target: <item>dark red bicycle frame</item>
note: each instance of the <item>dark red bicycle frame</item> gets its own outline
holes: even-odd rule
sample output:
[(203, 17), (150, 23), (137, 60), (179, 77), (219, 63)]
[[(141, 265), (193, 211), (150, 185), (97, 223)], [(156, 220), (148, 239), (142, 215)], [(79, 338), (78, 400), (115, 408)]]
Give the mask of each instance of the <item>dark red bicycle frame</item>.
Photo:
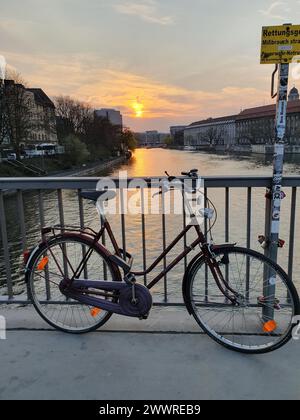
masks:
[[(172, 242), (159, 256), (147, 270), (139, 272), (131, 271), (131, 274), (137, 277), (142, 277), (152, 272), (157, 266), (169, 253), (184, 236), (194, 227), (198, 236), (196, 240), (179, 255), (157, 276), (146, 286), (150, 290), (169, 272), (182, 260), (199, 245), (201, 245), (201, 253), (206, 259), (206, 261), (220, 290), (230, 301), (235, 302), (234, 298), (227, 293), (230, 291), (236, 296), (236, 293), (230, 286), (224, 277), (215, 259), (214, 259), (209, 246), (203, 233), (199, 225), (188, 224), (182, 231)], [(118, 244), (110, 225), (110, 223), (104, 218), (101, 230), (99, 232), (95, 237), (95, 242), (99, 242), (106, 231), (108, 234), (116, 254), (117, 255), (122, 258), (123, 251), (119, 248)], [(86, 259), (88, 259), (88, 252), (80, 265), (84, 266)]]

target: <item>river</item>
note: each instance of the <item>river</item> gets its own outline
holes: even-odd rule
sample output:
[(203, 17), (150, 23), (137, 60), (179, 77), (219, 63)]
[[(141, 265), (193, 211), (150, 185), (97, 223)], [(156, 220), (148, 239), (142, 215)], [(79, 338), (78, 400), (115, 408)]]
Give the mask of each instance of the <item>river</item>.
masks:
[[(101, 176), (117, 176), (119, 171), (127, 171), (129, 177), (162, 176), (166, 170), (172, 175), (180, 175), (181, 171), (197, 168), (202, 176), (270, 176), (272, 172), (272, 159), (261, 156), (235, 156), (161, 149), (137, 149), (130, 162), (104, 173), (95, 174)], [(20, 232), (15, 196), (5, 198), (5, 203), (13, 279), (17, 285), (16, 290), (22, 293), (25, 287), (20, 283), (22, 262)], [(246, 201), (247, 193), (246, 189), (236, 189), (231, 191), (230, 198), (230, 240), (246, 246)], [(31, 247), (38, 241), (40, 236), (39, 230), (38, 193), (24, 193), (24, 206), (27, 236), (27, 248)], [(135, 255), (135, 266), (137, 270), (142, 269), (142, 252), (141, 215), (132, 216), (126, 216), (127, 247), (129, 252)], [(147, 260), (149, 264), (162, 249), (162, 216), (146, 215)], [(264, 210), (265, 202), (263, 189), (253, 189), (252, 243), (250, 247), (262, 251), (257, 241), (258, 234), (264, 234)], [(225, 238), (224, 201), (225, 195), (223, 190), (210, 190), (210, 197), (218, 209), (218, 221), (214, 230), (215, 242), (223, 242)], [(287, 197), (283, 203), (283, 211), (281, 237), (287, 241), (287, 246), (280, 253), (279, 261), (286, 270), (287, 266), (290, 213), (291, 190), (287, 190)], [(63, 191), (65, 222), (73, 224), (79, 223), (78, 202), (76, 194), (71, 191)], [(57, 196), (56, 192), (44, 192), (44, 203), (46, 218), (46, 224), (55, 224), (59, 223)], [(168, 290), (170, 295), (176, 298), (180, 296), (180, 283), (184, 269), (183, 263), (168, 275)], [(167, 216), (166, 220), (167, 234), (167, 243), (172, 240), (182, 225), (182, 216)], [(284, 171), (286, 175), (300, 175), (300, 156), (287, 158)], [(90, 203), (85, 203), (85, 222), (87, 226), (98, 228), (98, 218), (94, 208)], [(300, 287), (300, 267), (299, 263), (300, 251), (300, 244), (296, 244), (295, 259), (294, 281)], [(0, 242), (0, 283), (4, 283), (6, 278), (3, 259), (3, 249)], [(111, 222), (120, 240), (120, 216), (111, 216)], [(183, 245), (181, 242), (170, 255), (168, 262), (182, 250)], [(163, 283), (156, 287), (154, 293), (163, 296)], [(296, 231), (296, 238), (300, 237), (300, 226), (297, 222)], [(155, 272), (160, 272), (162, 265)]]

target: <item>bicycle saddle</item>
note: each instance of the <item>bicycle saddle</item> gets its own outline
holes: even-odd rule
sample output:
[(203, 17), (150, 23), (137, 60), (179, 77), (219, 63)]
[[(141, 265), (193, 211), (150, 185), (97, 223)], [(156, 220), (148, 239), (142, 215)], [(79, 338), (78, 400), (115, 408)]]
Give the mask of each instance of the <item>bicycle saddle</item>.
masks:
[(80, 194), (80, 198), (81, 196), (84, 200), (85, 199), (95, 202), (100, 198), (104, 201), (106, 201), (114, 199), (116, 196), (116, 192), (109, 190), (105, 190), (103, 191), (82, 191)]

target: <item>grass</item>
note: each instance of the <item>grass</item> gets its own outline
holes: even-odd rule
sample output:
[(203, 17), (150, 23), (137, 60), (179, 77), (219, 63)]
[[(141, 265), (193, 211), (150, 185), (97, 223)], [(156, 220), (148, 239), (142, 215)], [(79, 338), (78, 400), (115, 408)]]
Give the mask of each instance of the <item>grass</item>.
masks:
[(0, 166), (0, 177), (20, 177), (24, 176), (24, 172), (23, 171), (3, 163), (1, 163)]
[[(58, 157), (37, 157), (29, 159), (22, 160), (22, 163), (34, 166), (47, 172), (48, 175), (51, 174), (65, 171), (74, 169), (74, 170), (82, 168), (82, 165), (75, 167), (67, 160), (65, 156)], [(0, 177), (19, 177), (34, 176), (29, 172), (20, 168), (16, 168), (4, 162), (0, 164)], [(101, 163), (110, 160), (109, 158), (103, 158), (93, 162), (91, 161), (84, 162), (88, 165), (94, 163)]]

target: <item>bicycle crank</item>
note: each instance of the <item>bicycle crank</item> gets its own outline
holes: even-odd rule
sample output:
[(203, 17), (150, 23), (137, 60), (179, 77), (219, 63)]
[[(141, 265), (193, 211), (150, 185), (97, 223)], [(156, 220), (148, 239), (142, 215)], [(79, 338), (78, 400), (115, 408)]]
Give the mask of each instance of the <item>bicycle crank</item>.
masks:
[[(143, 319), (147, 318), (152, 307), (152, 296), (148, 289), (144, 286), (139, 284), (134, 284), (134, 299), (133, 294), (132, 286), (124, 283), (95, 281), (77, 280), (73, 281), (71, 285), (69, 285), (67, 280), (63, 280), (60, 284), (60, 290), (67, 298), (72, 299), (84, 304), (113, 313), (125, 316)], [(113, 302), (90, 295), (91, 291), (90, 289), (113, 293), (117, 295), (116, 298), (119, 302)]]

